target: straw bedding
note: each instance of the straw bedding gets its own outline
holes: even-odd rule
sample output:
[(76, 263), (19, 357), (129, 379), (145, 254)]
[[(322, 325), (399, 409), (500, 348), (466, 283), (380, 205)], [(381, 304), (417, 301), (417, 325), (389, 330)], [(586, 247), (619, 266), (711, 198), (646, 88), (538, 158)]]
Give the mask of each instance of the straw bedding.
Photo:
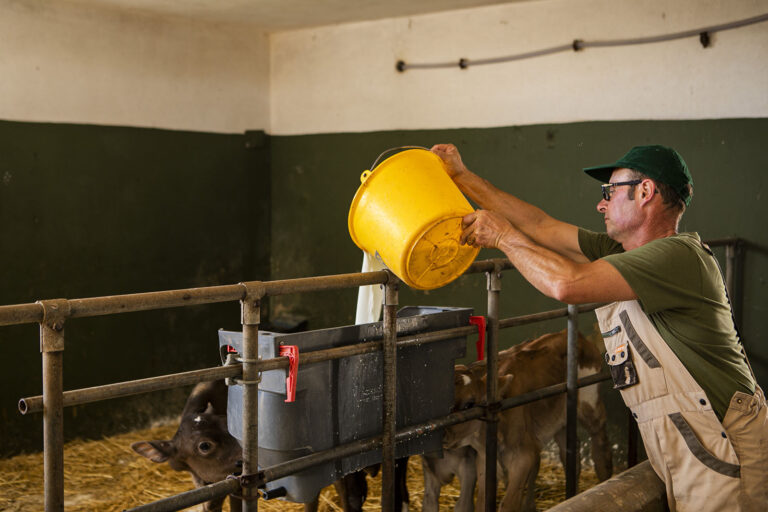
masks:
[[(119, 511), (194, 488), (188, 473), (172, 471), (167, 464), (155, 464), (135, 454), (130, 447), (131, 442), (146, 439), (169, 439), (176, 430), (176, 424), (172, 423), (94, 441), (73, 441), (65, 445), (65, 508), (68, 512)], [(12, 512), (37, 512), (44, 509), (43, 490), (43, 454), (19, 455), (0, 461), (0, 510)], [(554, 450), (550, 449), (545, 451), (536, 485), (536, 501), (538, 510), (545, 510), (564, 500), (564, 471), (554, 456)], [(423, 496), (423, 482), (419, 457), (410, 457), (408, 479), (412, 511), (420, 512)], [(320, 512), (342, 511), (336, 492), (330, 486), (320, 495)], [(369, 481), (369, 497), (364, 507), (366, 511), (380, 510), (381, 481), (379, 477)], [(452, 485), (443, 487), (440, 510), (452, 511), (459, 494), (458, 483), (455, 479)], [(259, 502), (260, 511), (302, 511), (303, 506), (278, 500)], [(584, 465), (578, 491), (582, 491), (598, 483), (594, 471)]]

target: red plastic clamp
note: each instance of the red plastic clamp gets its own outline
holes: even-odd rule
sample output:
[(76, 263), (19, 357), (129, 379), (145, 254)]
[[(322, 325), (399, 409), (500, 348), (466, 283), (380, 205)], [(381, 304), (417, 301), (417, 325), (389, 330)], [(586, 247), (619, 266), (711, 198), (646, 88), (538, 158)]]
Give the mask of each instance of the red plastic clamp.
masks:
[(484, 359), (484, 352), (486, 333), (486, 318), (483, 316), (470, 316), (469, 323), (478, 327), (478, 339), (476, 343), (477, 360), (479, 361)]
[(289, 361), (289, 369), (288, 376), (286, 379), (286, 393), (287, 397), (285, 402), (295, 402), (297, 377), (299, 358), (299, 350), (298, 346), (292, 345), (280, 346), (280, 356), (288, 357)]

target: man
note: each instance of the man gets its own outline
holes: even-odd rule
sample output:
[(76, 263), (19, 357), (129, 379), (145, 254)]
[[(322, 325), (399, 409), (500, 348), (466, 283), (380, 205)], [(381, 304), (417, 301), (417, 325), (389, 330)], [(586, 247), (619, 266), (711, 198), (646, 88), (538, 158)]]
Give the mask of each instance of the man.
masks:
[(733, 320), (730, 304), (717, 262), (696, 233), (677, 233), (679, 221), (692, 196), (692, 180), (685, 162), (675, 150), (661, 146), (637, 146), (613, 164), (585, 169), (586, 173), (604, 183), (597, 209), (605, 218), (606, 234), (594, 233), (554, 219), (540, 209), (498, 189), (467, 169), (454, 145), (442, 144), (432, 147), (459, 188), (483, 208), (465, 217), (461, 242), (480, 247), (494, 247), (502, 250), (524, 277), (544, 294), (567, 303), (612, 302), (596, 311), (607, 349), (606, 357), (615, 385), (636, 418), (651, 464), (666, 485), (669, 507), (673, 511), (768, 511), (768, 407), (750, 369)]

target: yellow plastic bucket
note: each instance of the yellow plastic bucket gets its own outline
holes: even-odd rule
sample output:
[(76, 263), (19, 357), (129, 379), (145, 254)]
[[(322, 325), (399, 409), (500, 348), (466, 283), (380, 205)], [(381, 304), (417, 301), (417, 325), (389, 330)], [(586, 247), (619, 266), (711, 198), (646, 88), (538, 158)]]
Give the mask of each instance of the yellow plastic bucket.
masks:
[(439, 157), (426, 149), (410, 149), (396, 154), (362, 173), (360, 185), (350, 207), (348, 225), (351, 238), (358, 247), (373, 255), (378, 254), (386, 266), (411, 288), (426, 290), (437, 288), (449, 283), (462, 274), (476, 258), (480, 249), (459, 244), (462, 217), (474, 210), (447, 174)]

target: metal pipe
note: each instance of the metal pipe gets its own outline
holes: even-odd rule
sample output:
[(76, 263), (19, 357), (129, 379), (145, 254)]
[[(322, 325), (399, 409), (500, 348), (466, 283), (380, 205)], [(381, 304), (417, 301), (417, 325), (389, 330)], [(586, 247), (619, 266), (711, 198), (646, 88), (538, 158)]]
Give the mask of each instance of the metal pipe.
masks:
[[(245, 295), (244, 283), (237, 284), (151, 292), (75, 299), (70, 299), (71, 318), (88, 317), (196, 305), (242, 300)], [(263, 296), (274, 296), (294, 293), (331, 290), (386, 283), (388, 275), (384, 270), (375, 272), (354, 273), (263, 282)], [(44, 313), (38, 302), (14, 305), (0, 306), (0, 326), (41, 322)], [(494, 260), (475, 262), (466, 273), (478, 273), (495, 266)], [(504, 268), (512, 268), (510, 263)]]
[[(568, 308), (562, 308), (554, 310), (508, 318), (500, 320), (500, 328), (508, 328), (530, 324), (552, 319), (560, 318), (568, 316)], [(582, 313), (592, 311), (603, 305), (603, 303), (589, 303), (575, 306), (578, 313)]]
[(38, 303), (23, 304), (0, 306), (0, 326), (30, 323), (37, 323), (43, 320), (43, 311)]
[[(109, 296), (75, 299), (70, 299), (70, 318), (88, 317), (196, 305), (242, 300), (246, 292), (246, 285), (253, 286), (257, 283), (242, 283), (238, 284)], [(388, 276), (384, 271), (379, 272), (357, 273), (265, 282), (261, 284), (265, 295), (277, 295), (300, 292), (330, 290), (374, 284), (383, 284)], [(40, 322), (43, 316), (43, 311), (38, 302), (0, 307), (0, 326)]]
[[(486, 273), (487, 281), (487, 336), (486, 347), (487, 381), (486, 399), (488, 404), (496, 404), (498, 400), (498, 344), (499, 322), (499, 295), (501, 288), (501, 272), (499, 266), (495, 266), (493, 270)], [(485, 465), (485, 501), (484, 506), (486, 512), (493, 512), (496, 508), (497, 470), (497, 452), (498, 414), (493, 407), (489, 408), (485, 417), (486, 442)]]
[(241, 285), (222, 285), (218, 286), (131, 294), (70, 300), (72, 318), (97, 316), (128, 312), (132, 312), (223, 302), (241, 300), (246, 293)]
[[(242, 442), (243, 454), (243, 462), (242, 475), (250, 477), (258, 472), (258, 385), (261, 377), (258, 369), (254, 364), (259, 360), (258, 345), (258, 329), (260, 321), (260, 301), (263, 295), (263, 290), (257, 283), (245, 283), (247, 291), (245, 298), (241, 302), (241, 319), (243, 331), (243, 350), (242, 369), (243, 379), (241, 383), (243, 387), (243, 438)], [(258, 492), (255, 486), (247, 485), (241, 485), (244, 512), (258, 512)]]
[(711, 239), (704, 242), (711, 247), (725, 246), (730, 245), (734, 245), (738, 244), (743, 241), (737, 237), (729, 237), (731, 238)]
[(283, 280), (279, 280), (264, 282), (264, 296), (273, 296), (304, 292), (323, 291), (357, 287), (366, 285), (381, 284), (386, 284), (388, 277), (387, 271), (375, 271), (377, 272), (353, 273)]
[(574, 496), (577, 492), (577, 465), (579, 461), (579, 443), (577, 433), (577, 418), (578, 396), (577, 380), (578, 374), (578, 349), (577, 345), (578, 335), (578, 311), (574, 305), (568, 305), (567, 338), (567, 364), (566, 381), (567, 407), (566, 430), (566, 499)]
[[(261, 483), (273, 481), (323, 463), (338, 459), (382, 448), (382, 436), (377, 436), (371, 438), (363, 439), (311, 454), (278, 464), (264, 469), (261, 473)], [(382, 491), (382, 499), (385, 497)]]
[(735, 245), (730, 244), (725, 247), (726, 261), (725, 276), (724, 276), (726, 287), (729, 297), (734, 297), (734, 290), (733, 285), (734, 279)]
[(43, 382), (44, 412), (43, 416), (44, 430), (44, 484), (45, 506), (46, 512), (64, 511), (63, 432), (63, 413), (62, 400), (63, 378), (63, 351), (52, 351), (42, 353), (43, 371)]
[(125, 510), (125, 512), (172, 512), (177, 511), (218, 498), (224, 497), (230, 494), (235, 493), (239, 490), (240, 484), (239, 480), (232, 478), (211, 484), (150, 503)]
[[(109, 296), (75, 299), (70, 299), (71, 309), (71, 318), (88, 317), (223, 302), (242, 300), (245, 294), (244, 283), (230, 285), (226, 285)], [(263, 296), (270, 296), (301, 292), (330, 290), (376, 284), (385, 284), (388, 275), (383, 271), (376, 272), (355, 273), (263, 282)], [(0, 306), (0, 326), (30, 323), (39, 323), (43, 317), (43, 312), (38, 302)], [(488, 272), (494, 269), (504, 270), (515, 269), (508, 259), (500, 258), (474, 262), (464, 274)], [(708, 245), (715, 246), (741, 242), (738, 238), (707, 241)], [(501, 325), (502, 329), (513, 325)]]
[(497, 258), (491, 259), (477, 261), (470, 265), (464, 274), (483, 273), (497, 271), (514, 269), (514, 267), (507, 258)]
[(382, 483), (381, 506), (383, 512), (394, 512), (395, 474), (395, 444), (396, 422), (397, 358), (397, 325), (396, 310), (398, 303), (398, 287), (397, 278), (391, 273), (390, 278), (385, 285), (385, 296), (383, 320), (383, 396)]
[(733, 280), (732, 286), (733, 292), (730, 298), (732, 302), (734, 317), (737, 326), (743, 326), (742, 318), (743, 308), (743, 300), (744, 288), (743, 284), (744, 272), (744, 250), (745, 244), (743, 240), (737, 239), (734, 245)]
[(42, 354), (43, 392), (43, 403), (44, 407), (43, 422), (44, 446), (44, 499), (46, 512), (64, 512), (64, 473), (63, 408), (62, 404), (63, 386), (63, 355), (65, 342), (64, 329), (65, 322), (69, 312), (69, 303), (64, 298), (37, 302), (44, 313), (40, 324), (40, 350)]
[[(190, 385), (200, 382), (241, 376), (242, 370), (240, 365), (229, 365), (225, 366), (196, 370), (187, 372), (118, 383), (98, 386), (63, 392), (62, 407), (69, 407), (104, 400)], [(18, 407), (21, 414), (35, 413), (43, 411), (43, 395), (19, 399)]]
[[(560, 394), (567, 391), (566, 383), (564, 382), (505, 399), (501, 400), (499, 409), (504, 410), (515, 407)], [(610, 379), (610, 375), (601, 372), (578, 380), (577, 387), (581, 388), (587, 386)]]
[[(63, 393), (63, 407), (69, 407), (107, 399), (111, 399), (195, 384), (199, 382), (234, 377), (242, 378), (242, 365), (234, 364), (124, 382), (67, 391)], [(303, 365), (380, 351), (382, 347), (382, 341), (372, 341), (349, 346), (313, 351), (302, 354)], [(414, 335), (398, 337), (397, 347), (420, 345), (472, 334), (476, 331), (474, 326), (467, 326)], [(21, 414), (43, 412), (43, 396), (39, 395), (20, 399), (18, 406)], [(285, 356), (252, 363), (261, 372), (288, 367), (288, 360)]]
[(668, 510), (665, 485), (656, 474), (648, 461), (643, 463), (607, 480), (584, 492), (578, 496), (550, 508), (548, 512), (587, 512), (620, 510), (624, 512), (664, 512)]

